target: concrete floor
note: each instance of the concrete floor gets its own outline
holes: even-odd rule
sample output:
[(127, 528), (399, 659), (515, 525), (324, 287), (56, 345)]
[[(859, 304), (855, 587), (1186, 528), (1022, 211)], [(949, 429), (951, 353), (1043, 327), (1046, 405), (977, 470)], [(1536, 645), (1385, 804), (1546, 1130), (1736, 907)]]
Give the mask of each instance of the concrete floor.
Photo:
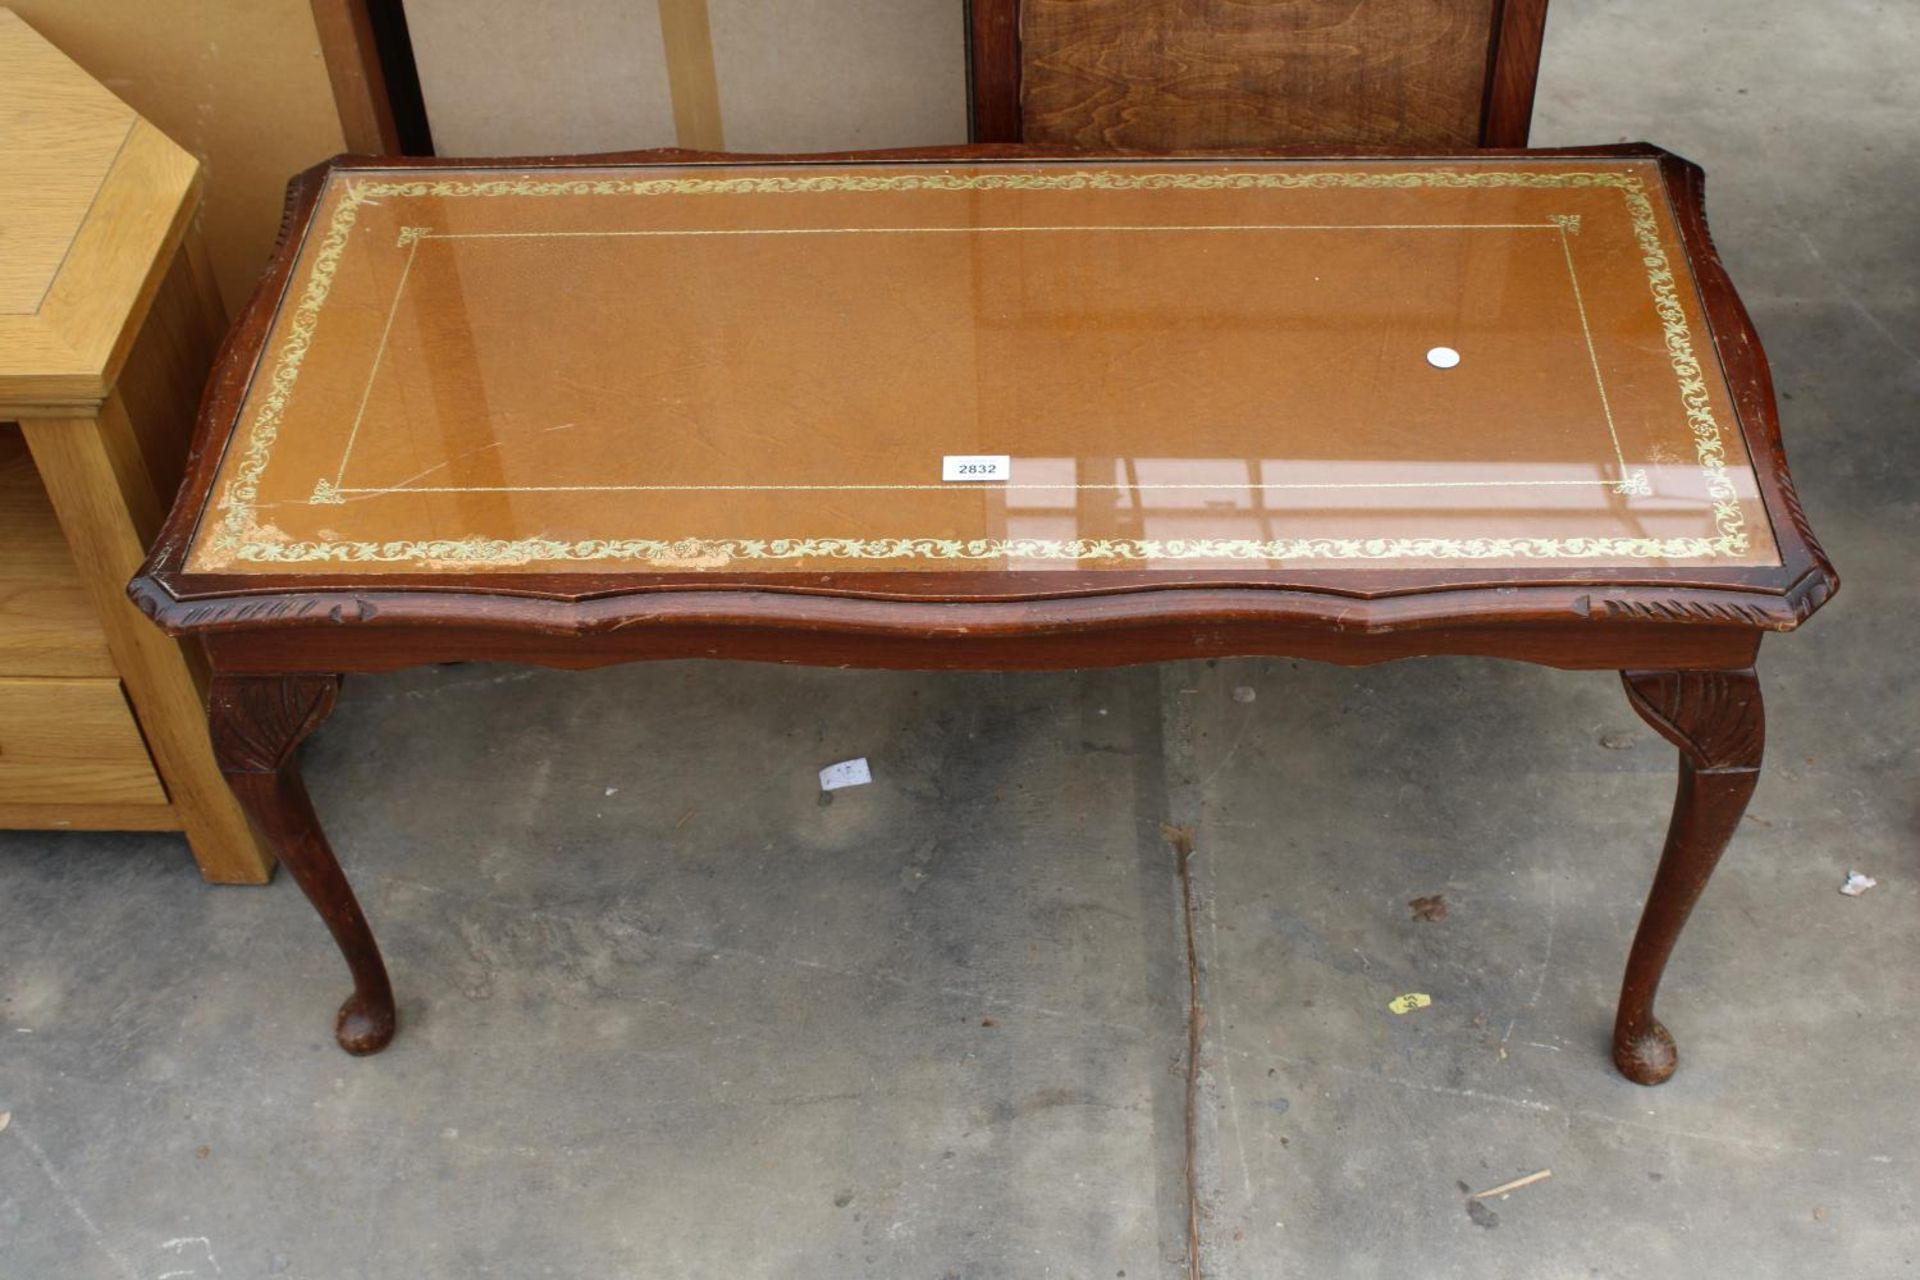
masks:
[[(1918, 1274), (1915, 974), (1920, 972), (1916, 659), (1920, 368), (1920, 15), (1909, 3), (1585, 0), (1555, 10), (1536, 136), (1541, 144), (1650, 137), (1706, 164), (1717, 239), (1769, 345), (1804, 499), (1849, 585), (1804, 634), (1768, 643), (1769, 767), (1742, 833), (1681, 946), (1661, 1008), (1683, 1049), (1680, 1075), (1657, 1091), (1625, 1084), (1604, 1057), (1615, 987), (1671, 798), (1673, 755), (1628, 709), (1612, 677), (1438, 660), (1363, 671), (1252, 661), (1078, 674), (925, 676), (679, 664), (572, 675), (467, 666), (355, 681), (305, 758), (313, 792), (386, 945), (401, 994), (402, 1036), (381, 1058), (348, 1060), (327, 1036), (344, 972), (295, 886), (209, 891), (170, 838), (0, 835), (0, 1278), (15, 1280), (247, 1277), (1171, 1277), (1187, 1275), (1186, 918), (1165, 824), (1194, 830), (1192, 938), (1207, 1015), (1195, 1138), (1200, 1252), (1207, 1277), (1880, 1277)], [(813, 771), (854, 754), (873, 760), (876, 783), (821, 802)], [(1546, 1168), (1553, 1177), (1470, 1212), (1465, 1193)], [(1414, 922), (1408, 900), (1442, 892), (1446, 920)], [(1882, 881), (1858, 900), (1835, 892), (1851, 867)], [(1396, 1018), (1388, 999), (1429, 992), (1432, 1007)]]

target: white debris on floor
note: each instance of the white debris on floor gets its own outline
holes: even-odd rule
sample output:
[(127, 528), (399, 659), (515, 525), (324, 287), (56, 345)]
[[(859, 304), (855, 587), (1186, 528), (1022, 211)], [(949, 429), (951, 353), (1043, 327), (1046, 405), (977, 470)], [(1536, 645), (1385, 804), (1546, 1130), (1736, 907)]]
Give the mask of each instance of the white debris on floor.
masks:
[(1859, 897), (1877, 885), (1877, 879), (1857, 871), (1850, 870), (1845, 881), (1839, 890), (1844, 896)]
[(843, 788), (868, 784), (873, 780), (867, 758), (861, 757), (831, 765), (821, 770), (819, 775), (821, 791), (831, 791)]

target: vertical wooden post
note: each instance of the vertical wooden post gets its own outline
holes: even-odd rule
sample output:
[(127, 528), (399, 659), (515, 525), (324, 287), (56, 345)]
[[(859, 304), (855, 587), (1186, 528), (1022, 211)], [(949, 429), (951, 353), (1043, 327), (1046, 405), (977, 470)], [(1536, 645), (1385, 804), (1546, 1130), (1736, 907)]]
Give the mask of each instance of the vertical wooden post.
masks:
[(311, 0), (311, 7), (345, 141), (350, 151), (379, 155), (399, 154), (402, 148), (367, 0)]
[(693, 150), (720, 151), (725, 145), (709, 19), (706, 0), (659, 0), (660, 22), (678, 146)]
[(1538, 71), (1543, 46), (1548, 0), (1504, 0), (1495, 6), (1480, 145), (1492, 148), (1516, 148), (1528, 145)]
[(259, 885), (270, 878), (274, 859), (257, 837), (215, 763), (206, 721), (206, 669), (198, 649), (172, 640), (145, 618), (127, 597), (126, 586), (143, 562), (147, 536), (158, 527), (163, 508), (122, 398), (117, 390), (94, 415), (68, 418), (29, 418), (20, 422), (28, 446), (104, 630), (108, 644), (182, 828), (208, 881)]
[(1019, 0), (969, 0), (969, 59), (970, 141), (977, 143), (1017, 143), (1023, 140), (1020, 102)]

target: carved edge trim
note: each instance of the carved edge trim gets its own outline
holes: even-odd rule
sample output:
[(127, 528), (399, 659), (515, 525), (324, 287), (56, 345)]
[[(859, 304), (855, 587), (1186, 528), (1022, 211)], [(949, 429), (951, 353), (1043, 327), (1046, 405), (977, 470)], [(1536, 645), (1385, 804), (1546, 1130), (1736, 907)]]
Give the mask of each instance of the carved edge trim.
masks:
[(1584, 608), (1576, 601), (1576, 610), (1586, 615), (1599, 614), (1609, 620), (1698, 625), (1735, 626), (1782, 632), (1795, 630), (1832, 596), (1837, 584), (1830, 571), (1816, 566), (1801, 577), (1779, 599), (1764, 604), (1718, 598), (1704, 593), (1656, 598), (1585, 598)]
[(291, 756), (295, 748), (326, 719), (333, 709), (341, 677), (334, 675), (217, 675), (213, 678), (209, 702), (209, 726), (217, 762), (224, 773), (261, 774), (277, 772)]
[(1657, 731), (1672, 743), (1702, 772), (1750, 772), (1760, 768), (1764, 745), (1764, 708), (1757, 676), (1752, 668), (1722, 671), (1622, 671), (1622, 678), (1631, 706)]
[(1661, 623), (1707, 625), (1727, 625), (1772, 630), (1783, 630), (1784, 624), (1778, 613), (1758, 606), (1732, 602), (1677, 598), (1648, 600), (1609, 599), (1602, 602), (1606, 618)]
[(1838, 590), (1839, 577), (1810, 523), (1802, 505), (1787, 459), (1783, 434), (1776, 429), (1769, 446), (1770, 459), (1780, 498), (1790, 522), (1803, 541), (1822, 579), (1822, 589), (1807, 610), (1808, 615)]
[[(1676, 205), (1675, 214), (1683, 234), (1696, 236), (1698, 252), (1693, 258), (1701, 301), (1733, 395), (1735, 414), (1757, 469), (1764, 452), (1779, 509), (1801, 541), (1812, 571), (1824, 579), (1818, 590), (1805, 590), (1796, 601), (1796, 622), (1803, 620), (1836, 594), (1841, 582), (1803, 507), (1788, 462), (1772, 372), (1751, 313), (1733, 282), (1715, 241), (1705, 207), (1706, 173), (1699, 165), (1669, 154), (1660, 163)], [(1731, 324), (1723, 324), (1717, 312), (1724, 309)], [(1759, 441), (1747, 427), (1758, 427)]]
[(1810, 571), (1790, 589), (1787, 599), (1793, 610), (1795, 626), (1803, 622), (1830, 599), (1838, 590), (1838, 579), (1831, 566), (1823, 563)]
[(379, 612), (377, 604), (361, 596), (252, 596), (219, 598), (200, 602), (180, 602), (153, 585), (151, 578), (136, 579), (129, 589), (130, 598), (145, 615), (173, 635), (196, 631), (324, 619), (335, 624), (371, 621)]
[(285, 252), (294, 234), (308, 189), (312, 182), (311, 171), (304, 171), (289, 178), (284, 189), (282, 214), (270, 256), (278, 256)]

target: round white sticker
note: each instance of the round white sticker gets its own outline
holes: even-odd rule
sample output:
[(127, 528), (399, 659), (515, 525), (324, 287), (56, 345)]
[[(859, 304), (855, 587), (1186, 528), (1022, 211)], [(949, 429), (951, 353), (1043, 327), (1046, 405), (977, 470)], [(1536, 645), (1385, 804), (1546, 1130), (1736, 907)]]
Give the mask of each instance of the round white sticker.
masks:
[(1438, 369), (1449, 369), (1459, 365), (1461, 357), (1458, 351), (1450, 347), (1444, 346), (1438, 346), (1429, 350), (1426, 354), (1426, 359), (1429, 364)]

